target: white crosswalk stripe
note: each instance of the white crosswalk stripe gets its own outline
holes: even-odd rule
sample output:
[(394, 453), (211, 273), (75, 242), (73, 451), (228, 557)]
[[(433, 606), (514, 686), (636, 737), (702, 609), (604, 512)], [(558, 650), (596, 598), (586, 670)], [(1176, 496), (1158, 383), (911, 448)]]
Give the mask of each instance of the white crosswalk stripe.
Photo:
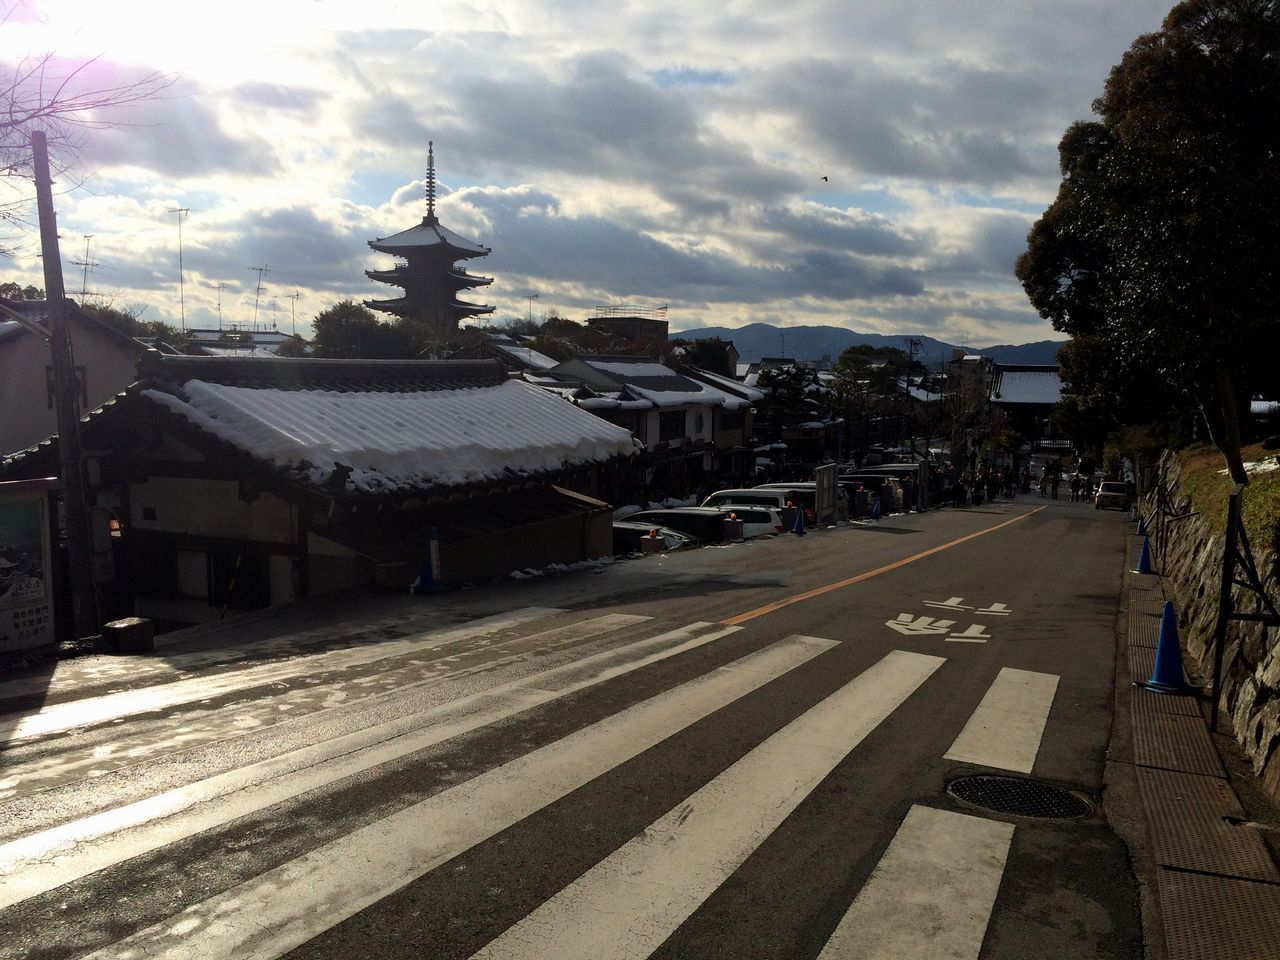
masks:
[(880, 862), (820, 954), (820, 960), (976, 960), (981, 949), (1014, 832), (1012, 824), (920, 806), (912, 807)]
[(1059, 676), (1003, 667), (970, 719), (945, 755), (949, 759), (1030, 774), (1033, 769), (1058, 683)]
[[(367, 907), (448, 860), (646, 750), (829, 649), (835, 643), (811, 638), (790, 638), (634, 706), (311, 852), (90, 955), (94, 958), (189, 957), (277, 957)], [(198, 943), (186, 935), (198, 929)]]
[[(695, 648), (741, 629), (697, 623), (614, 651), (609, 651), (499, 686), (428, 711), (264, 761), (0, 845), (0, 910), (122, 861), (373, 768), (505, 718)], [(153, 823), (157, 826), (145, 831), (131, 829)]]
[[(377, 712), (395, 690), (312, 711), (299, 721), (325, 733), (211, 773), (189, 773), (169, 789), (145, 794), (140, 775), (127, 802), (81, 807), (89, 793), (73, 783), (19, 800), (0, 802), (0, 813), (46, 795), (61, 813), (0, 843), (0, 911), (30, 909), (64, 886), (131, 869), (127, 862), (189, 839), (238, 829), (241, 818), (274, 816), (273, 806), (341, 790), (357, 776), (376, 777), (419, 752), (536, 710), (564, 710), (558, 701), (697, 651), (744, 628), (700, 622), (636, 638), (648, 617), (616, 614), (582, 619), (536, 633), (540, 620), (566, 611), (532, 607), (413, 637), (214, 674), (217, 690), (247, 689), (267, 678), (378, 662), (411, 650), (437, 650), (461, 638), (518, 632), (485, 672), (465, 670), (466, 682), (391, 714)], [(834, 649), (836, 641), (795, 634), (663, 690), (496, 766), (356, 827), (337, 824), (321, 838), (233, 878), (229, 888), (211, 887), (170, 917), (151, 914), (130, 934), (109, 944), (99, 933), (89, 958), (275, 958), (297, 948), (551, 805)], [(486, 944), (465, 944), (478, 960), (647, 958), (697, 913), (846, 759), (925, 685), (944, 683), (946, 657), (894, 650), (815, 703), (779, 719), (782, 724), (634, 836), (619, 835), (596, 863), (583, 865), (501, 923), (510, 925)], [(977, 960), (1012, 846), (1012, 824), (917, 804), (910, 807), (867, 881), (838, 905), (847, 910), (824, 946), (815, 943), (805, 960), (908, 957)], [(1004, 667), (960, 731), (942, 730), (933, 757), (951, 740), (945, 759), (1028, 773), (1035, 767), (1059, 677)], [(8, 737), (21, 742), (74, 726), (74, 703), (11, 720)], [(143, 718), (121, 698), (99, 697), (80, 705), (82, 718)], [(151, 696), (172, 707), (191, 702), (195, 678), (157, 685)], [(553, 652), (589, 638), (606, 640), (542, 663), (515, 651)], [(75, 738), (52, 738), (53, 753), (77, 764)], [(431, 682), (396, 672), (399, 695)], [(133, 771), (127, 766), (112, 774), (127, 783)]]
[(945, 662), (941, 657), (895, 651), (774, 735), (518, 924), (474, 956), (488, 960), (537, 960), (543, 958), (597, 960), (647, 957), (711, 894), (853, 748)]

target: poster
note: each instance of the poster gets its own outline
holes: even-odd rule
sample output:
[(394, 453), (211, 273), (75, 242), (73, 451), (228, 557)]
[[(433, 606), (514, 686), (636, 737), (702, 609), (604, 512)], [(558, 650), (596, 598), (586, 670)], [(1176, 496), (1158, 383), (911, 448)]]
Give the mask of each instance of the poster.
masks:
[(0, 482), (0, 654), (56, 643), (49, 513), (50, 481)]

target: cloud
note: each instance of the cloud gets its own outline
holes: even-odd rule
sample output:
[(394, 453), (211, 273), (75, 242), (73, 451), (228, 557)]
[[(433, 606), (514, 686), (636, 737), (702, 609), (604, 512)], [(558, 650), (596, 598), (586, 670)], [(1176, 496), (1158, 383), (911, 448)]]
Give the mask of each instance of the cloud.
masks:
[(239, 84), (228, 93), (232, 98), (248, 106), (293, 112), (309, 117), (315, 117), (318, 106), (330, 96), (323, 91), (301, 87), (259, 81)]
[(135, 167), (172, 177), (187, 178), (232, 175), (252, 177), (270, 177), (281, 173), (281, 165), (271, 144), (256, 135), (233, 135), (225, 130), (216, 112), (201, 98), (185, 97), (139, 104), (126, 124), (92, 132), (85, 151), (87, 159), (103, 167)]

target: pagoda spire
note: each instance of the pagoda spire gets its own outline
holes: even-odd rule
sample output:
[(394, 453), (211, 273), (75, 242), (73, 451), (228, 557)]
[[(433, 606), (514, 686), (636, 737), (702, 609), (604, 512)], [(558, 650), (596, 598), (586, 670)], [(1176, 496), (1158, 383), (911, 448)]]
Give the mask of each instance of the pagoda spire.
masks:
[(434, 211), (436, 184), (433, 149), (433, 141), (429, 141), (428, 162), (426, 177), (426, 185), (427, 214), (426, 222), (433, 223), (437, 221)]

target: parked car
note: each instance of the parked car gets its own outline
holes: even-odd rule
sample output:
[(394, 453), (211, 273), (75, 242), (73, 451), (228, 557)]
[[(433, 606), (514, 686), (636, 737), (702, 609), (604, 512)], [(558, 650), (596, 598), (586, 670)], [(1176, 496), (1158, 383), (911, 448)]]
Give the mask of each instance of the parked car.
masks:
[(656, 530), (658, 539), (662, 541), (664, 551), (671, 551), (687, 547), (695, 543), (695, 538), (672, 528), (645, 523), (639, 523), (626, 519), (613, 522), (613, 552), (615, 556), (623, 556), (641, 551), (640, 540), (648, 537), (650, 531)]
[(795, 501), (792, 488), (788, 485), (778, 484), (767, 484), (750, 488), (734, 488), (715, 491), (704, 499), (701, 506), (706, 507), (718, 507), (726, 504), (771, 506), (779, 509), (784, 508), (789, 500)]
[(1114, 507), (1123, 510), (1128, 508), (1128, 485), (1122, 481), (1103, 481), (1099, 485), (1094, 497), (1094, 503), (1095, 509), (1104, 509), (1108, 507)]
[[(790, 498), (795, 505), (804, 507), (806, 523), (813, 523), (815, 518), (816, 481), (805, 481), (788, 484), (764, 484), (754, 489), (765, 489), (769, 488), (784, 489), (790, 494)], [(837, 518), (847, 519), (849, 515), (849, 502), (847, 494), (837, 482), (836, 489), (836, 510)]]
[(777, 507), (754, 504), (723, 504), (720, 508), (727, 511), (732, 519), (743, 521), (743, 536), (748, 539), (753, 537), (784, 532), (786, 528), (782, 519), (781, 510)]
[(657, 526), (670, 527), (699, 541), (718, 543), (725, 541), (724, 520), (728, 518), (729, 511), (718, 507), (669, 507), (644, 510), (625, 516), (626, 521)]

